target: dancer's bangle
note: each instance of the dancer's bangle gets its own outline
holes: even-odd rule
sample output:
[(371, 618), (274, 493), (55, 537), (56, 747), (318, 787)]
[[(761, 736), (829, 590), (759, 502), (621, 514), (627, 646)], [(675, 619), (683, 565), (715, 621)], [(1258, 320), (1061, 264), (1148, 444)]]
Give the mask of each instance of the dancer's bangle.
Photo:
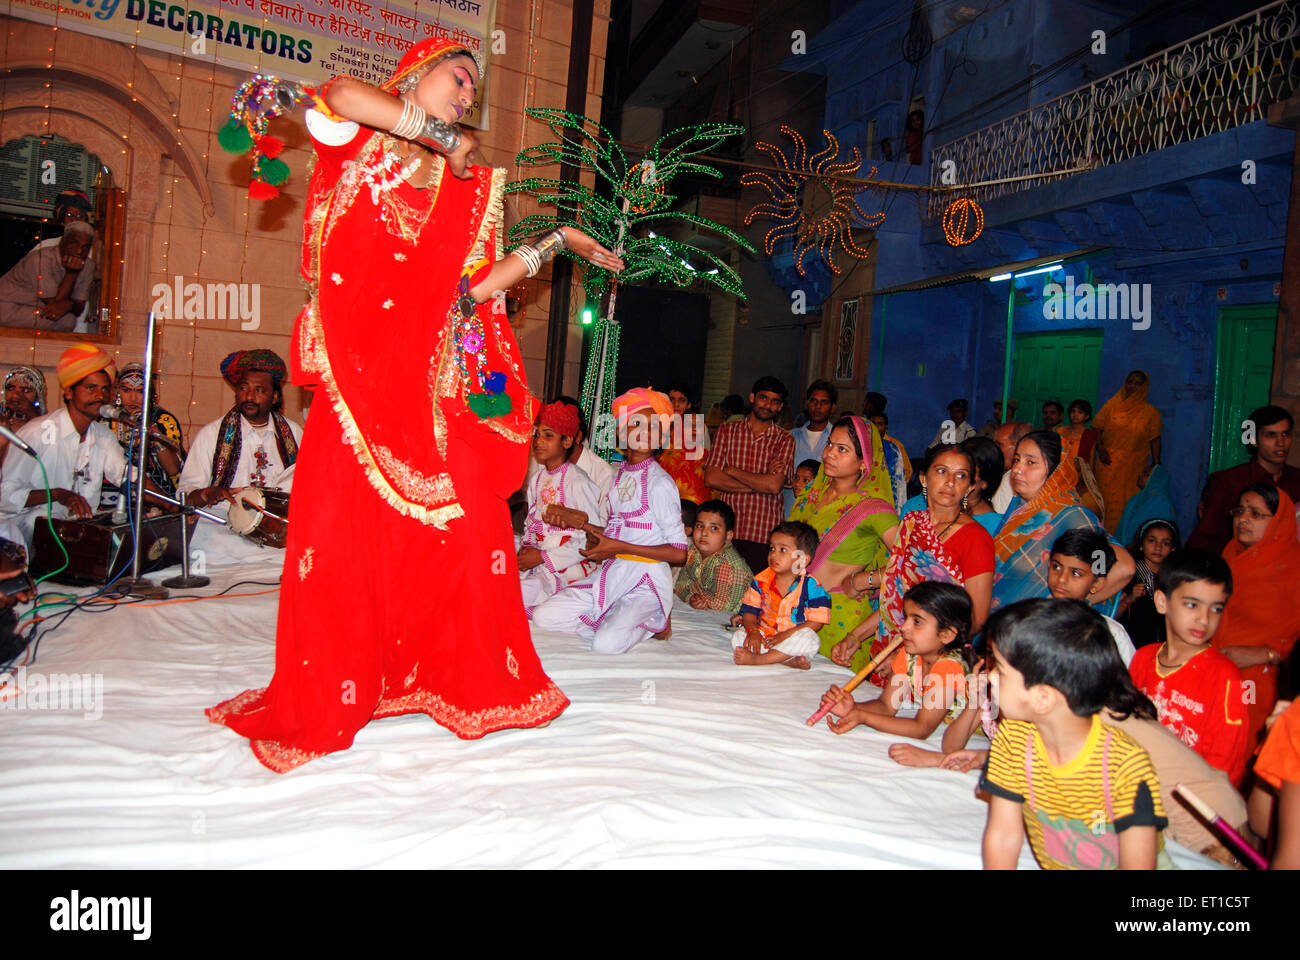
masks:
[(535, 276), (540, 270), (542, 264), (542, 260), (537, 248), (528, 244), (523, 244), (512, 251), (512, 254), (519, 256), (523, 261), (526, 267), (526, 274), (529, 278)]
[(398, 121), (391, 129), (392, 134), (400, 139), (413, 140), (420, 136), (426, 125), (427, 116), (424, 110), (410, 100), (401, 100), (403, 107), (402, 113)]
[(419, 142), (443, 154), (451, 154), (455, 152), (461, 143), (461, 134), (456, 126), (436, 118), (427, 118), (421, 129), (414, 138)]

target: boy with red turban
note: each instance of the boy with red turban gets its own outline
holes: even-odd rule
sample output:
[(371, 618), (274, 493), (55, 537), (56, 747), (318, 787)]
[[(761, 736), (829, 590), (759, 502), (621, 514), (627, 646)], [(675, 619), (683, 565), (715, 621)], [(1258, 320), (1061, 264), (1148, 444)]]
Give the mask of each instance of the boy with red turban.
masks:
[(581, 556), (580, 550), (585, 547), (585, 536), (580, 532), (549, 524), (544, 519), (545, 510), (553, 505), (571, 508), (591, 517), (598, 513), (600, 490), (583, 470), (569, 460), (570, 450), (578, 434), (579, 423), (577, 409), (561, 402), (552, 402), (541, 407), (533, 433), (532, 455), (541, 468), (531, 475), (527, 490), (528, 512), (525, 521), (523, 538), (517, 554), (525, 612), (531, 617), (533, 609), (561, 589), (590, 575), (599, 565)]

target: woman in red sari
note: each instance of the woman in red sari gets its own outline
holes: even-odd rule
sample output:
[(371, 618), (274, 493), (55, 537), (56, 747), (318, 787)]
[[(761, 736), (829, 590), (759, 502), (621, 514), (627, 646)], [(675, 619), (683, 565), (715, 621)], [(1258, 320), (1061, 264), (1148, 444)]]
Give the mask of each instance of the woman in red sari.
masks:
[(1243, 682), (1250, 684), (1254, 694), (1247, 704), (1249, 750), (1254, 750), (1260, 734), (1279, 697), (1278, 677), (1300, 634), (1300, 607), (1294, 595), (1300, 579), (1300, 545), (1297, 541), (1296, 506), (1289, 496), (1270, 483), (1252, 484), (1243, 491), (1233, 512), (1234, 537), (1222, 551), (1233, 576), (1232, 593), (1211, 644), (1238, 666)]
[(521, 484), (536, 403), (525, 385), (519, 353), (505, 317), (485, 302), (539, 267), (544, 253), (562, 245), (614, 271), (622, 261), (572, 228), (500, 261), (504, 170), (469, 165), (474, 136), (454, 125), (473, 103), (480, 72), (468, 48), (438, 37), (412, 47), (391, 79), (377, 89), (347, 77), (325, 87), (307, 119), (317, 153), (307, 204), (302, 268), (311, 297), (298, 318), (292, 344), (293, 382), (318, 391), (297, 462), (277, 631), (275, 674), (268, 688), (246, 692), (207, 711), (210, 718), (247, 737), (258, 760), (278, 773), (349, 745), (369, 719), (421, 711), (466, 740), (503, 728), (542, 726), (564, 710), (569, 701), (541, 669), (524, 615), (506, 498)]

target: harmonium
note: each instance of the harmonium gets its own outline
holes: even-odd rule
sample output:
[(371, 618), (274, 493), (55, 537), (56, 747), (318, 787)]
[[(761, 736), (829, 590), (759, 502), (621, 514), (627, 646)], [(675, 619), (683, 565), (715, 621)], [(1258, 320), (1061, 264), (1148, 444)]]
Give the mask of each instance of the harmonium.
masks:
[[(132, 526), (128, 523), (113, 523), (110, 513), (85, 519), (55, 519), (51, 522), (47, 517), (39, 516), (34, 530), (32, 553), (29, 563), (30, 574), (38, 578), (64, 566), (64, 555), (54, 537), (56, 532), (67, 553), (67, 566), (50, 579), (56, 582), (74, 585), (102, 585), (126, 570), (128, 576), (132, 561)], [(181, 563), (181, 515), (163, 514), (144, 520), (141, 526), (140, 573), (147, 573)]]

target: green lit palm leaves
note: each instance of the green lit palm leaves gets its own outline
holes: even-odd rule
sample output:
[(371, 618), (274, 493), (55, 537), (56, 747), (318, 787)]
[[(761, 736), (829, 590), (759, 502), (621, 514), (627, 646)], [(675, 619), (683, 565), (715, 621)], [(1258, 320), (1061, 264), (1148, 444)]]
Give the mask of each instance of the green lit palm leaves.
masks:
[[(709, 123), (679, 129), (659, 138), (639, 161), (632, 164), (607, 130), (586, 117), (551, 108), (528, 108), (525, 113), (546, 123), (558, 139), (523, 150), (515, 158), (520, 167), (568, 163), (581, 171), (590, 171), (610, 188), (611, 197), (603, 197), (581, 183), (534, 176), (507, 185), (506, 193), (527, 193), (542, 204), (556, 207), (555, 215), (536, 214), (523, 218), (510, 229), (508, 238), (511, 248), (542, 232), (561, 226), (575, 226), (624, 258), (626, 268), (618, 277), (620, 284), (655, 278), (682, 286), (701, 280), (744, 299), (741, 279), (728, 263), (711, 252), (662, 235), (683, 221), (718, 234), (751, 253), (754, 248), (734, 230), (698, 215), (672, 210), (675, 198), (667, 189), (678, 174), (697, 174), (721, 179), (720, 171), (691, 159), (745, 129), (735, 124)], [(598, 300), (608, 287), (612, 274), (581, 260), (584, 266), (583, 283), (589, 299)]]

